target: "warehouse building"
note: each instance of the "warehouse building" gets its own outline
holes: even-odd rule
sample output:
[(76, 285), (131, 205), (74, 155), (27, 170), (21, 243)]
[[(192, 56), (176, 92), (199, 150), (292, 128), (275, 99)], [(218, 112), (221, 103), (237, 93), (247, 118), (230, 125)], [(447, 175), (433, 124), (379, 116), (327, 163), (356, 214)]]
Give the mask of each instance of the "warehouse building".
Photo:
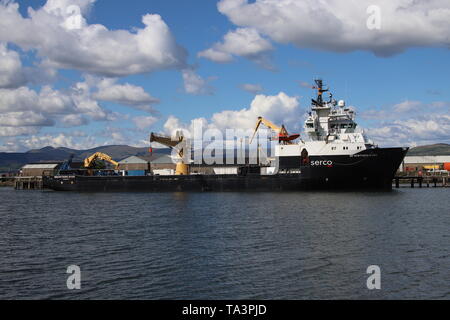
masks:
[(28, 164), (22, 167), (20, 171), (20, 176), (25, 177), (39, 177), (44, 176), (55, 175), (58, 171), (61, 165), (61, 163), (40, 163), (36, 164)]
[(150, 173), (164, 175), (174, 174), (176, 168), (176, 164), (175, 164), (170, 156), (165, 154), (154, 154), (150, 156), (132, 156), (127, 158), (120, 161), (117, 169), (123, 173), (121, 174), (132, 176), (141, 176)]
[(430, 171), (450, 171), (450, 156), (407, 156), (404, 160), (401, 167), (401, 171), (407, 172)]

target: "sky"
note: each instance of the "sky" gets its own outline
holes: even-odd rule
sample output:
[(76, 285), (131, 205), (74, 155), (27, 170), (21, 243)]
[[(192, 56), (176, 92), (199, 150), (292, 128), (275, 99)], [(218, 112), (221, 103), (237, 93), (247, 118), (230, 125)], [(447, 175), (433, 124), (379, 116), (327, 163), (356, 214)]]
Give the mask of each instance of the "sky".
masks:
[(450, 143), (450, 1), (446, 0), (251, 0), (150, 0), (27, 0), (22, 1), (0, 0), (0, 152), (20, 152), (47, 146), (85, 149), (103, 145), (120, 144), (147, 146), (150, 132), (172, 134), (177, 128), (189, 129), (194, 120), (201, 120), (205, 127), (223, 130), (227, 128), (251, 129), (260, 115), (278, 124), (285, 124), (290, 132), (302, 132), (304, 120), (315, 92), (310, 88), (315, 78), (323, 78), (337, 100), (342, 99), (356, 111), (358, 123), (372, 140), (381, 146), (414, 146), (435, 143)]

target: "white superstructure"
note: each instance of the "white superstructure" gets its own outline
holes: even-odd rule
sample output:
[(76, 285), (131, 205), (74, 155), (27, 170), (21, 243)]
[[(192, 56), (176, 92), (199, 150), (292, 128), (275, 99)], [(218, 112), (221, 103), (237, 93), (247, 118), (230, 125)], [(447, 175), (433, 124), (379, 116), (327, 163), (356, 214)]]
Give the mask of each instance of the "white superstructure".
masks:
[(323, 93), (328, 92), (328, 89), (324, 90), (322, 80), (316, 80), (318, 95), (317, 100), (312, 99), (312, 108), (306, 121), (304, 128), (308, 138), (305, 142), (303, 140), (296, 144), (277, 145), (275, 155), (279, 157), (290, 156), (299, 156), (304, 148), (306, 149), (309, 155), (351, 155), (376, 146), (366, 137), (363, 130), (359, 128), (355, 120), (355, 111), (347, 107), (344, 100), (338, 102), (334, 99), (331, 92), (329, 101), (323, 101)]

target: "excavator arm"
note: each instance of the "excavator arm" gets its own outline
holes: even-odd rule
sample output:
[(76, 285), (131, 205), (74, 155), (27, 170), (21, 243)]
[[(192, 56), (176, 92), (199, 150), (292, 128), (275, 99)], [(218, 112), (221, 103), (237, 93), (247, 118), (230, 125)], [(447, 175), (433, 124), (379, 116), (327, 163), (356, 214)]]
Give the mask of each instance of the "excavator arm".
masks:
[(108, 162), (112, 164), (116, 167), (120, 164), (119, 163), (113, 160), (109, 155), (99, 152), (97, 152), (84, 160), (84, 167), (86, 168), (90, 168), (95, 161), (98, 160), (103, 160)]

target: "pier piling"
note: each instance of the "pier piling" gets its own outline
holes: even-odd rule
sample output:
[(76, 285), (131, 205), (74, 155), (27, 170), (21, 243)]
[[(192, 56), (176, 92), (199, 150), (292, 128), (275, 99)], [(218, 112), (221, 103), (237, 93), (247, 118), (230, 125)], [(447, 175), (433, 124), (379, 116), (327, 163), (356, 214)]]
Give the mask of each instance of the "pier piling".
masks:
[(442, 187), (449, 187), (450, 176), (425, 176), (427, 177), (419, 176), (420, 177), (414, 176), (396, 176), (393, 180), (394, 185), (395, 183), (395, 188), (400, 188), (402, 185), (409, 184), (410, 188), (415, 188), (417, 182), (418, 188), (423, 188), (425, 183), (428, 189), (431, 185), (433, 188)]

